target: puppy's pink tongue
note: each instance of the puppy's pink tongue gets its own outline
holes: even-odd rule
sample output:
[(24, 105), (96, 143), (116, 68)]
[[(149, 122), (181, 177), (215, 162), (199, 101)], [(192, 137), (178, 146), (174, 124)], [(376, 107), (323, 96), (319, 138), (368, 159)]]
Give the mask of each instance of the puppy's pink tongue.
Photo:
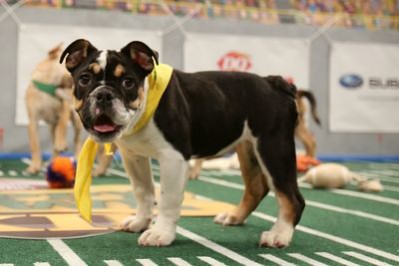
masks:
[(113, 124), (103, 124), (99, 125), (95, 125), (94, 128), (96, 131), (104, 133), (110, 132), (114, 131), (117, 127), (117, 125)]

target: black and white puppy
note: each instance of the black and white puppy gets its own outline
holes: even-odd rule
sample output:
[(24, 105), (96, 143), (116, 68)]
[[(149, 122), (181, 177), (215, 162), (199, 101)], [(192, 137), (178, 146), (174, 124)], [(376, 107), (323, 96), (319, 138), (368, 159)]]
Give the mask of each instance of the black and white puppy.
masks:
[[(85, 128), (97, 142), (114, 142), (120, 150), (125, 169), (130, 177), (137, 200), (137, 214), (126, 219), (122, 225), (125, 231), (144, 232), (137, 241), (144, 246), (169, 246), (175, 238), (177, 222), (179, 218), (188, 171), (188, 159), (193, 158), (202, 158), (222, 154), (231, 149), (237, 150), (245, 185), (244, 195), (238, 207), (230, 213), (222, 213), (215, 218), (215, 222), (225, 225), (235, 225), (242, 224), (250, 213), (255, 209), (270, 189), (274, 189), (279, 208), (279, 214), (276, 222), (270, 230), (263, 232), (260, 238), (260, 245), (268, 247), (287, 247), (291, 241), (295, 226), (299, 221), (305, 204), (297, 186), (294, 135), (297, 118), (297, 111), (295, 101), (295, 89), (278, 76), (271, 76), (265, 79), (253, 74), (232, 72), (209, 72), (187, 73), (175, 70), (152, 118), (141, 130), (133, 134), (127, 134), (137, 120), (146, 97), (146, 78), (157, 63), (157, 53), (141, 42), (136, 41), (129, 44), (119, 51), (99, 51), (89, 41), (80, 39), (69, 45), (62, 55), (61, 62), (66, 58), (66, 66), (74, 78), (75, 107), (81, 118)], [(161, 183), (161, 194), (158, 206), (159, 214), (154, 224), (150, 227), (154, 202), (154, 187), (150, 163), (150, 158), (158, 159), (160, 165)]]

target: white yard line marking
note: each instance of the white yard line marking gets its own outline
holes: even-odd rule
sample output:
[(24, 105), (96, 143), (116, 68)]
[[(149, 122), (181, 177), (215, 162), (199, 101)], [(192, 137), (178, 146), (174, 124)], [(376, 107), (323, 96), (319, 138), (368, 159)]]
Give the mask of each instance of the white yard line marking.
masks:
[(377, 172), (370, 173), (372, 172), (359, 172), (359, 174), (364, 175), (366, 177), (377, 178), (381, 180), (382, 181), (394, 183), (398, 183), (399, 185), (399, 178), (383, 176), (381, 176), (381, 174), (376, 171)]
[(176, 257), (169, 257), (171, 258), (166, 258), (174, 264), (178, 266), (192, 266), (191, 264), (184, 260), (180, 258)]
[(6, 263), (2, 264), (0, 264), (0, 266), (14, 266), (14, 264)]
[(104, 260), (104, 263), (109, 266), (122, 266), (124, 265), (117, 260)]
[[(297, 225), (296, 228), (298, 230), (312, 235), (330, 240), (338, 243), (370, 253), (376, 255), (399, 262), (399, 256), (365, 245), (349, 240), (339, 237), (326, 233), (300, 225)], [(258, 212), (254, 212), (251, 214), (257, 217), (271, 222), (275, 222), (277, 218)]]
[(116, 169), (110, 168), (108, 168), (107, 171), (108, 173), (116, 175), (120, 177), (128, 178), (127, 174), (124, 172)]
[(295, 258), (299, 260), (307, 263), (313, 266), (328, 266), (325, 264), (310, 258), (298, 253), (289, 253), (288, 255)]
[(203, 256), (198, 256), (197, 258), (207, 263), (212, 266), (226, 266), (226, 264), (222, 263), (215, 259), (211, 257)]
[[(399, 220), (392, 219), (372, 214), (365, 212), (355, 210), (346, 208), (342, 208), (327, 204), (317, 202), (308, 200), (306, 200), (306, 204), (310, 206), (336, 212), (343, 213), (369, 219), (391, 224), (399, 226)], [(233, 182), (229, 182), (224, 180), (220, 180), (212, 177), (200, 176), (199, 179), (201, 181), (215, 184), (240, 190), (244, 190), (244, 185), (238, 184)], [(269, 192), (268, 196), (269, 195), (273, 197), (275, 196), (273, 192)]]
[(258, 255), (278, 265), (283, 266), (295, 266), (295, 264), (290, 263), (273, 255), (269, 254), (260, 254)]
[(329, 189), (328, 191), (338, 194), (359, 198), (361, 198), (374, 201), (390, 204), (396, 205), (399, 206), (399, 200), (375, 195), (367, 194), (360, 192), (346, 190), (338, 189)]
[(9, 170), (8, 173), (9, 176), (17, 176), (18, 175), (17, 171), (13, 170)]
[(137, 259), (135, 260), (143, 266), (159, 266), (151, 260), (149, 259)]
[(368, 172), (378, 175), (384, 175), (382, 176), (392, 177), (394, 178), (399, 176), (399, 172), (394, 170), (384, 169), (370, 169), (372, 170), (368, 170)]
[(59, 239), (47, 239), (47, 241), (60, 256), (65, 260), (68, 265), (75, 266), (87, 266), (87, 265), (72, 249), (61, 240)]
[(235, 189), (244, 190), (245, 186), (241, 184), (236, 183), (227, 181), (214, 178), (206, 176), (201, 175), (198, 179), (201, 181), (202, 181), (215, 184), (220, 185), (227, 187), (233, 188)]
[(254, 266), (261, 266), (261, 264), (259, 264), (237, 253), (222, 246), (203, 237), (187, 230), (179, 226), (177, 228), (177, 233), (198, 243), (206, 247), (235, 261), (243, 265)]
[(323, 257), (331, 260), (337, 263), (347, 266), (361, 266), (358, 264), (356, 264), (342, 258), (326, 252), (316, 252), (316, 254)]
[(365, 212), (352, 209), (343, 208), (334, 206), (332, 205), (321, 203), (318, 202), (305, 200), (307, 205), (319, 208), (337, 212), (342, 213), (349, 215), (357, 216), (368, 219), (386, 223), (394, 225), (399, 226), (399, 220), (392, 219), (377, 215)]
[(343, 252), (343, 253), (356, 258), (365, 262), (378, 266), (392, 266), (392, 265), (385, 263), (370, 257), (360, 254), (356, 252)]
[(383, 189), (387, 191), (398, 192), (399, 192), (399, 187), (386, 185), (383, 185)]
[(34, 266), (51, 266), (50, 263), (46, 262), (36, 262), (35, 261)]

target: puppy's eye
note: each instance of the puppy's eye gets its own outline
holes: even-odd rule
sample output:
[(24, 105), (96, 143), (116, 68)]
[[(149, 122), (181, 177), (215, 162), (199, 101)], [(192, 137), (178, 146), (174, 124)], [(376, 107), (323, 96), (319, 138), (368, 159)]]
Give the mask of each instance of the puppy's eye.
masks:
[(89, 74), (82, 74), (79, 78), (79, 85), (85, 87), (83, 86), (88, 86), (91, 82), (91, 78)]
[(135, 83), (133, 79), (128, 77), (124, 78), (122, 82), (122, 86), (128, 89), (130, 89), (134, 87)]

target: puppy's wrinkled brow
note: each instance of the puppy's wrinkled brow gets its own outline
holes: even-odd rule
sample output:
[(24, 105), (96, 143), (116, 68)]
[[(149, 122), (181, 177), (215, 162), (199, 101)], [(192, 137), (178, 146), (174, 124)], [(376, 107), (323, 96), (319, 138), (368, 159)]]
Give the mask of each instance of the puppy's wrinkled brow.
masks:
[(118, 64), (115, 68), (113, 73), (115, 77), (121, 77), (125, 72), (125, 68), (120, 64)]
[(91, 70), (96, 74), (100, 73), (101, 69), (101, 66), (97, 63), (93, 63), (89, 65), (89, 69)]

